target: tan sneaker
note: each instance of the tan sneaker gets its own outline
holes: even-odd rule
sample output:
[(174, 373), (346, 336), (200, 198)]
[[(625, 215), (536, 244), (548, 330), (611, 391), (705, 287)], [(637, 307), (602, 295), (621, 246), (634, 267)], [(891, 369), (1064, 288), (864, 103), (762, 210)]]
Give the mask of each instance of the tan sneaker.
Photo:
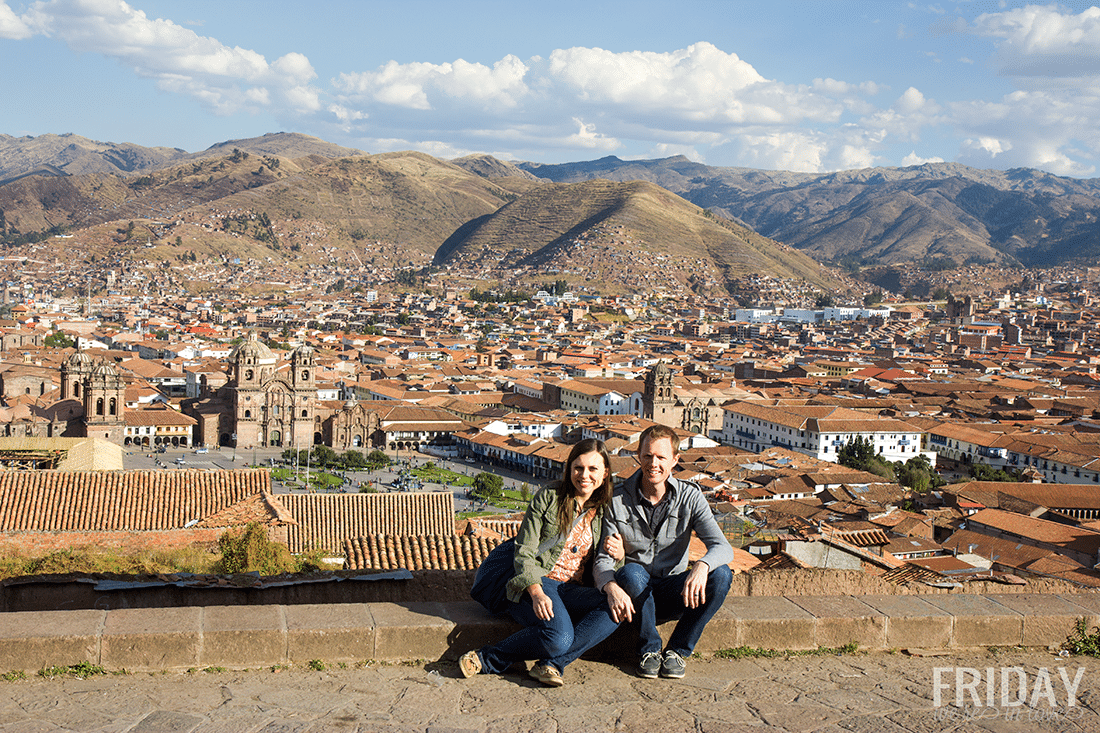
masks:
[(528, 673), (530, 677), (549, 687), (560, 687), (565, 684), (560, 672), (556, 668), (549, 664), (535, 664)]
[(469, 678), (482, 672), (482, 663), (476, 649), (463, 654), (459, 661), (459, 669), (464, 678)]

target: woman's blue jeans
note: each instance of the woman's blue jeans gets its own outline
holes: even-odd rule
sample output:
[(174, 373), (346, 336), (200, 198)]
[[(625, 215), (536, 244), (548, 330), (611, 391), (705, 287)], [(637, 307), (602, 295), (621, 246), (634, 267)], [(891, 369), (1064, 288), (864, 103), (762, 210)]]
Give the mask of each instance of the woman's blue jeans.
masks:
[(667, 647), (685, 658), (690, 657), (706, 625), (724, 602), (732, 583), (732, 572), (726, 564), (709, 571), (706, 587), (706, 602), (695, 608), (685, 607), (681, 594), (689, 571), (665, 577), (651, 577), (643, 565), (628, 562), (616, 572), (615, 580), (632, 599), (634, 606), (634, 617), (639, 623), (639, 653), (661, 652), (661, 638), (656, 627), (658, 622), (674, 619), (678, 620)]
[(525, 660), (539, 660), (553, 665), (559, 671), (611, 634), (619, 624), (612, 619), (604, 594), (596, 588), (566, 583), (543, 577), (542, 588), (553, 604), (553, 618), (544, 621), (536, 617), (528, 593), (509, 607), (510, 614), (523, 628), (497, 644), (485, 647), (479, 650), (484, 672), (499, 673), (506, 671), (513, 663)]

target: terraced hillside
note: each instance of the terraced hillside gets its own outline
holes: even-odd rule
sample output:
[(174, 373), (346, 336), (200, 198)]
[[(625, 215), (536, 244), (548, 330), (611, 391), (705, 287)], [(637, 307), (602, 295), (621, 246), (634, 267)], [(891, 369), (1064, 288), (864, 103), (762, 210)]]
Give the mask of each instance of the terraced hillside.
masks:
[(640, 181), (624, 183), (595, 180), (574, 184), (553, 184), (537, 188), (490, 215), (474, 220), (457, 230), (436, 252), (435, 264), (496, 273), (553, 272), (584, 274), (589, 283), (615, 283), (627, 290), (651, 286), (662, 277), (650, 274), (649, 267), (661, 268), (676, 280), (699, 282), (697, 289), (706, 289), (738, 276), (755, 273), (803, 279), (822, 286), (836, 286), (834, 275), (797, 251), (763, 237), (734, 223), (720, 221), (708, 212), (655, 185)]

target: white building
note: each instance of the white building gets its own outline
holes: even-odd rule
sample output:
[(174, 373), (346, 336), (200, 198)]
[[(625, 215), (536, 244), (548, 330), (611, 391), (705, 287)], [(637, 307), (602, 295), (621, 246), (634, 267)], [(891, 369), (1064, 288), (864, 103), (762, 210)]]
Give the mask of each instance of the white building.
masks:
[[(854, 410), (829, 406), (772, 406), (740, 402), (725, 406), (721, 439), (724, 443), (757, 452), (773, 446), (788, 448), (827, 461), (836, 462), (839, 449), (859, 436), (869, 440), (878, 456), (889, 461), (907, 461), (921, 453), (923, 431), (900, 420), (874, 417)], [(934, 463), (935, 453), (925, 453), (927, 457)]]

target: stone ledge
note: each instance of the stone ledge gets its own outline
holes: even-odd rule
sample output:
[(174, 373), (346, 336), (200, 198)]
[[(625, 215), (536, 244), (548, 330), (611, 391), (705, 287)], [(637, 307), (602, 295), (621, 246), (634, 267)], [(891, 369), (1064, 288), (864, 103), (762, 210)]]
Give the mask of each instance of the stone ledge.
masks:
[[(45, 667), (88, 663), (136, 671), (215, 666), (244, 668), (303, 663), (316, 659), (333, 662), (376, 660), (456, 659), (462, 653), (502, 638), (518, 627), (507, 617), (491, 617), (472, 601), (451, 603), (432, 602), (233, 606), (0, 613), (0, 671), (17, 670), (32, 672)], [(999, 594), (988, 596), (948, 594), (922, 596), (730, 597), (706, 629), (696, 649), (703, 654), (738, 646), (793, 650), (858, 643), (861, 649), (950, 648), (989, 646), (1059, 646), (1070, 633), (1077, 618), (1084, 617), (1091, 628), (1100, 622), (1100, 595)], [(626, 626), (594, 650), (598, 656), (633, 658), (636, 634)], [(666, 639), (673, 627), (673, 621), (660, 628)]]

